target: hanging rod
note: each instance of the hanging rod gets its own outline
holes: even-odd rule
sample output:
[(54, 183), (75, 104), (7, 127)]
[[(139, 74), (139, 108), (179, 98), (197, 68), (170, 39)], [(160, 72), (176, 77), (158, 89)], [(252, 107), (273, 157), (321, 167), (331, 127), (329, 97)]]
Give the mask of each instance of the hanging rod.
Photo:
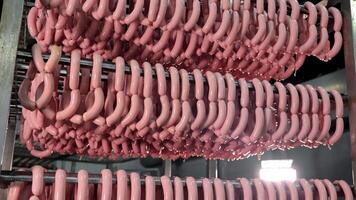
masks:
[[(17, 54), (17, 58), (28, 60), (32, 59), (32, 53), (28, 50), (22, 49), (18, 49)], [(115, 67), (116, 67), (115, 63), (106, 61), (102, 63), (102, 67), (103, 71), (115, 72)], [(81, 58), (80, 63), (80, 65), (86, 68), (92, 68), (93, 64), (93, 61), (89, 59), (83, 58)], [(70, 56), (64, 55), (62, 53), (62, 55), (59, 61), (60, 64), (69, 65), (70, 65)], [(128, 64), (126, 62), (125, 69), (125, 73), (127, 74), (131, 74), (131, 70)], [(192, 73), (188, 72), (188, 76), (189, 80), (190, 81), (194, 83), (194, 77)], [(49, 54), (47, 53), (43, 53), (42, 55), (43, 59), (47, 61), (49, 58)], [(252, 90), (255, 89), (250, 81), (247, 81), (248, 88)], [(166, 70), (164, 71), (166, 79), (170, 79), (170, 73)], [(156, 72), (153, 68), (152, 73), (152, 74), (155, 79), (156, 76)], [(341, 94), (343, 98), (343, 100), (347, 100), (347, 95)], [(142, 67), (140, 70), (140, 75), (143, 76), (144, 74)], [(204, 75), (203, 78), (204, 83), (207, 83), (207, 79)], [(239, 83), (235, 80), (235, 84), (238, 88), (239, 87)], [(328, 92), (330, 99), (333, 100), (333, 96)], [(272, 83), (273, 90), (277, 92), (277, 90)], [(290, 95), (288, 90), (286, 90), (287, 95)], [(318, 92), (318, 97), (321, 98), (320, 94)], [(60, 71), (64, 73), (66, 72), (64, 71)]]

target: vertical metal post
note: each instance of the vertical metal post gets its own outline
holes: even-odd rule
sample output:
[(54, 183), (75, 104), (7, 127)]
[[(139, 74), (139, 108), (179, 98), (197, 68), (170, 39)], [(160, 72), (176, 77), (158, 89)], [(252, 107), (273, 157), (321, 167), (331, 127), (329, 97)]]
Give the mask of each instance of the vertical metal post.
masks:
[(208, 178), (210, 179), (214, 178), (218, 178), (218, 160), (208, 160)]
[(2, 166), (3, 163), (4, 147), (6, 135), (8, 131), (8, 121), (10, 105), (11, 92), (13, 83), (15, 66), (16, 60), (16, 51), (17, 51), (20, 32), (23, 12), (24, 0), (3, 0), (3, 5), (0, 26), (0, 89), (1, 93), (0, 104), (0, 165)]
[[(341, 10), (343, 13), (343, 31), (344, 43), (345, 69), (346, 73), (347, 83), (349, 110), (350, 130), (351, 144), (352, 152), (356, 152), (356, 101), (356, 53), (355, 49), (356, 45), (356, 0), (341, 0)], [(355, 185), (356, 159), (356, 154), (352, 155), (353, 161), (353, 181)]]
[(164, 175), (170, 177), (172, 176), (172, 161), (170, 160), (164, 160)]
[(17, 119), (16, 125), (13, 123), (10, 124), (6, 135), (5, 138), (4, 148), (3, 161), (1, 168), (1, 170), (12, 170), (13, 159), (15, 143), (16, 135), (16, 134), (18, 130), (19, 122)]

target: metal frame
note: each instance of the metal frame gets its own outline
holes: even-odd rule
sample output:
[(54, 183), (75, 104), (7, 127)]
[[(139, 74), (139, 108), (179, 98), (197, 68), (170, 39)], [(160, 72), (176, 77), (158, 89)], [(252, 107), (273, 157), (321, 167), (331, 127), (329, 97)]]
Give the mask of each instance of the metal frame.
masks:
[(350, 131), (350, 136), (351, 146), (352, 152), (351, 152), (353, 160), (353, 184), (355, 184), (356, 178), (356, 153), (356, 122), (355, 124), (356, 118), (356, 83), (355, 85), (356, 79), (356, 49), (355, 51), (356, 45), (356, 1), (352, 0), (341, 0), (341, 9), (343, 13), (343, 31), (344, 43), (345, 69), (347, 82), (346, 82), (348, 94), (348, 100), (349, 106), (348, 104)]
[[(11, 90), (12, 90), (14, 75), (16, 60), (16, 53), (17, 51), (23, 12), (24, 0), (3, 0), (3, 5), (0, 26), (0, 81), (1, 79), (0, 88), (1, 93), (0, 104), (0, 166), (5, 165), (4, 155), (7, 150), (12, 147), (4, 144), (10, 143), (14, 143), (14, 141), (9, 141), (10, 137), (6, 137), (8, 133), (8, 121), (10, 106)], [(10, 140), (14, 140), (13, 136)]]

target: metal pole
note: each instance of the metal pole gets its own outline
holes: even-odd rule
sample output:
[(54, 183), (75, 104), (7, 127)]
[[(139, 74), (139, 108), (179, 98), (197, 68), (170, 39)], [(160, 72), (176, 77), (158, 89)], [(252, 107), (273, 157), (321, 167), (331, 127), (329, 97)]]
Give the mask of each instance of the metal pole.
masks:
[(172, 176), (172, 161), (170, 160), (164, 160), (164, 175), (170, 177)]
[[(341, 10), (343, 13), (343, 29), (344, 45), (345, 67), (347, 83), (349, 110), (350, 131), (351, 143), (352, 152), (356, 152), (356, 91), (356, 53), (355, 49), (356, 45), (356, 0), (342, 0), (341, 3)], [(356, 154), (352, 155), (353, 163), (353, 183), (355, 183), (356, 162)]]
[(8, 131), (8, 121), (10, 105), (11, 92), (13, 83), (15, 66), (16, 60), (16, 55), (21, 26), (23, 10), (24, 2), (23, 0), (3, 0), (3, 4), (1, 20), (0, 25), (0, 81), (1, 79), (0, 88), (1, 93), (0, 104), (0, 165), (2, 166), (3, 162), (5, 143), (5, 137)]
[(214, 178), (218, 178), (218, 160), (208, 160), (208, 178), (212, 179)]

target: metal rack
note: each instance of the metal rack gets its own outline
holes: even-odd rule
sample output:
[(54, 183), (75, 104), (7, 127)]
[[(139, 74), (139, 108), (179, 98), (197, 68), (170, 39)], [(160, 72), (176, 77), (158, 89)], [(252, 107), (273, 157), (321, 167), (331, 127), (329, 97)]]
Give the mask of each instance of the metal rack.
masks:
[[(24, 66), (18, 63), (16, 59), (27, 59), (31, 58), (31, 54), (27, 51), (23, 49), (18, 49), (19, 45), (19, 38), (27, 34), (20, 31), (23, 20), (23, 12), (25, 4), (24, 0), (4, 0), (1, 18), (0, 27), (0, 89), (1, 93), (0, 104), (0, 165), (2, 170), (11, 170), (13, 158), (14, 148), (17, 130), (19, 129), (18, 116), (20, 107), (15, 97), (11, 101), (12, 92), (12, 88), (16, 87), (21, 79), (24, 75)], [(348, 101), (349, 118), (350, 122), (350, 130), (351, 140), (353, 147), (353, 152), (356, 152), (356, 123), (351, 123), (356, 120), (356, 50), (356, 2), (352, 0), (343, 0), (341, 2), (344, 19), (343, 33), (344, 39), (344, 48), (348, 94), (348, 96), (344, 96)], [(208, 178), (218, 177), (218, 161), (208, 161)], [(14, 180), (11, 171), (1, 171), (0, 179), (10, 181)], [(164, 171), (165, 175), (171, 176), (172, 172), (172, 165), (171, 161), (164, 161)], [(108, 71), (114, 71), (115, 67), (114, 63), (105, 63), (102, 67)], [(86, 66), (92, 66), (92, 61), (81, 59), (81, 65)], [(70, 62), (69, 57), (63, 56), (61, 62), (67, 64)], [(356, 180), (356, 163), (354, 163), (354, 185)], [(28, 174), (22, 174), (23, 178), (18, 180), (28, 180)], [(48, 175), (48, 180), (53, 180), (53, 173)], [(126, 73), (131, 70), (126, 66)], [(353, 161), (356, 162), (356, 155), (354, 155)], [(193, 81), (193, 76), (190, 75), (190, 80)], [(169, 78), (169, 73), (166, 73), (166, 77)], [(70, 179), (67, 180), (75, 180), (74, 176)], [(43, 57), (48, 58), (48, 54)], [(26, 47), (26, 44), (21, 45)]]

